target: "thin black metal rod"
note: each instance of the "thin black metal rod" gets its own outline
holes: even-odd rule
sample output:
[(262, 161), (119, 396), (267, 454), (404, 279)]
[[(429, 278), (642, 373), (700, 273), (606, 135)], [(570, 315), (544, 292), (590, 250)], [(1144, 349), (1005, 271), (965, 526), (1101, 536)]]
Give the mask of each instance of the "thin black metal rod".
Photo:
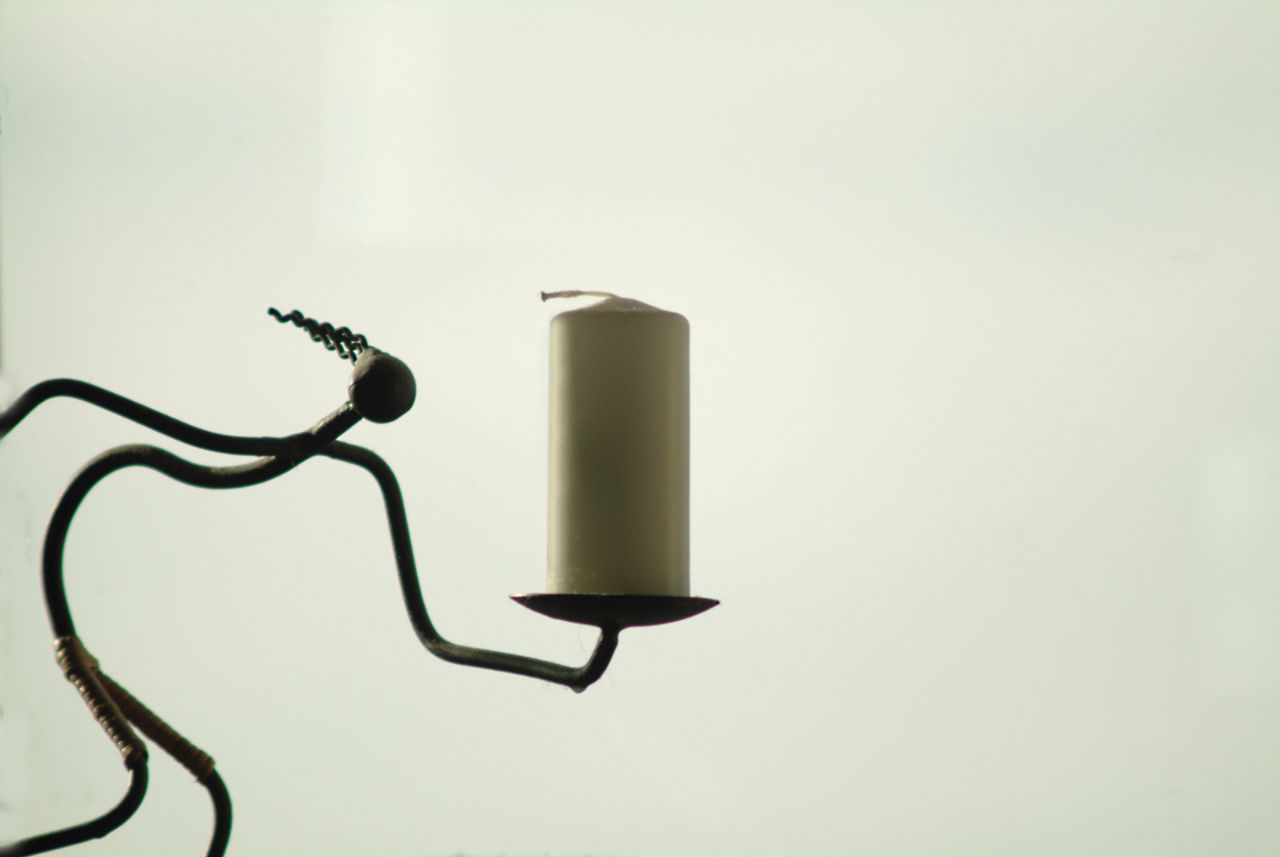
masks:
[(267, 457), (247, 464), (227, 467), (208, 467), (195, 464), (157, 447), (146, 445), (126, 445), (111, 449), (92, 460), (78, 472), (62, 496), (48, 525), (42, 563), (46, 604), (54, 637), (76, 634), (65, 590), (63, 560), (66, 540), (73, 517), (89, 491), (110, 474), (130, 466), (141, 466), (156, 470), (184, 483), (209, 488), (234, 488), (266, 481), (296, 466), (300, 461), (287, 458)]
[(156, 470), (176, 480), (195, 486), (216, 489), (242, 487), (267, 481), (293, 468), (361, 419), (348, 404), (327, 417), (310, 430), (284, 446), (286, 454), (263, 458), (241, 465), (218, 467), (199, 465), (151, 445), (127, 445), (114, 448), (93, 459), (76, 474), (55, 508), (46, 532), (42, 568), (46, 604), (55, 638), (76, 633), (65, 591), (63, 559), (68, 531), (75, 514), (88, 492), (107, 476), (126, 467), (141, 466)]
[(216, 770), (203, 783), (209, 793), (214, 809), (214, 829), (209, 847), (206, 853), (208, 857), (223, 857), (229, 841), (232, 821), (232, 808), (229, 794), (223, 781)]
[(286, 453), (304, 439), (307, 432), (283, 437), (252, 437), (221, 434), (201, 429), (98, 386), (74, 379), (53, 379), (38, 383), (25, 391), (6, 409), (0, 412), (0, 439), (6, 435), (37, 406), (55, 397), (68, 397), (85, 401), (189, 445), (216, 452), (249, 455), (278, 455)]
[(115, 807), (100, 817), (91, 821), (21, 840), (10, 846), (13, 850), (0, 852), (15, 855), (35, 855), (108, 835), (130, 818), (142, 802), (148, 783), (148, 769), (144, 763), (131, 769), (132, 778), (127, 792)]
[(589, 660), (582, 667), (572, 667), (525, 656), (461, 645), (448, 641), (434, 628), (426, 609), (416, 568), (402, 493), (390, 466), (377, 454), (365, 448), (341, 442), (335, 442), (318, 453), (356, 465), (368, 471), (377, 482), (383, 495), (404, 602), (414, 631), (426, 648), (438, 657), (453, 663), (523, 675), (567, 686), (580, 692), (600, 678), (616, 650), (619, 628), (602, 626), (599, 640)]

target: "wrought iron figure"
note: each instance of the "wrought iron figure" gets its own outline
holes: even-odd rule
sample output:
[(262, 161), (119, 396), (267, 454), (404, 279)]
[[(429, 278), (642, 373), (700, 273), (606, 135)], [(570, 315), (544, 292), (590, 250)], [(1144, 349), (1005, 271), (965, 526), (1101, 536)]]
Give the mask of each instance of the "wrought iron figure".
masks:
[(180, 735), (107, 674), (77, 635), (63, 583), (63, 550), (69, 527), (86, 494), (108, 475), (127, 467), (147, 467), (189, 485), (219, 489), (253, 486), (282, 475), (315, 456), (325, 456), (363, 468), (375, 479), (382, 493), (405, 606), (414, 631), (427, 650), (449, 662), (535, 677), (581, 691), (601, 677), (614, 653), (622, 626), (671, 620), (636, 614), (636, 600), (627, 601), (624, 612), (589, 610), (573, 619), (600, 627), (600, 637), (587, 663), (573, 667), (519, 655), (459, 645), (443, 638), (430, 621), (420, 589), (402, 494), (390, 466), (371, 450), (339, 441), (339, 437), (362, 419), (385, 424), (409, 411), (416, 393), (413, 375), (404, 362), (370, 345), (365, 336), (310, 319), (297, 310), (286, 315), (273, 308), (268, 312), (281, 323), (290, 322), (308, 331), (313, 339), (353, 363), (346, 402), (306, 431), (281, 437), (230, 436), (203, 430), (92, 384), (70, 379), (49, 380), (31, 387), (0, 415), (0, 440), (41, 403), (58, 396), (80, 399), (196, 448), (253, 457), (248, 463), (231, 466), (202, 466), (153, 445), (125, 445), (108, 450), (87, 463), (74, 477), (55, 508), (47, 530), (42, 559), (43, 588), (59, 664), (121, 754), (131, 779), (127, 792), (113, 809), (90, 821), (16, 842), (7, 851), (16, 855), (37, 854), (103, 836), (118, 828), (135, 812), (144, 797), (148, 776), (148, 751), (138, 731), (186, 767), (209, 792), (214, 808), (214, 831), (206, 854), (216, 857), (225, 853), (231, 826), (231, 801), (212, 758)]

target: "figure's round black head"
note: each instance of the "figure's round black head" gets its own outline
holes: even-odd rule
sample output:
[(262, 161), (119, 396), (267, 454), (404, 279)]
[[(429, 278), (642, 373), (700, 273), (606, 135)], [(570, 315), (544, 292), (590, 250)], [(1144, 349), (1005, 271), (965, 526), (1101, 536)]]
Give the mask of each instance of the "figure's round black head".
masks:
[(349, 382), (348, 393), (351, 402), (361, 417), (377, 423), (391, 422), (406, 413), (413, 405), (416, 395), (416, 385), (412, 372), (404, 362), (389, 354), (371, 347), (364, 350), (356, 362)]

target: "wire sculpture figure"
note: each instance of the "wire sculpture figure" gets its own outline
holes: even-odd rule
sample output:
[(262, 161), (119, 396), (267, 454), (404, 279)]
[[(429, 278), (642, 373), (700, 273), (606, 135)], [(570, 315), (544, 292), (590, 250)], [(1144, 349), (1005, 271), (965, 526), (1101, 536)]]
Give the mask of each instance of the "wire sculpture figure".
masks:
[(245, 463), (227, 466), (201, 465), (150, 444), (128, 444), (105, 451), (80, 468), (61, 497), (47, 528), (42, 557), (42, 585), (59, 664), (121, 755), (131, 778), (126, 793), (114, 807), (95, 819), (18, 841), (0, 853), (19, 855), (37, 854), (105, 836), (127, 821), (141, 804), (147, 790), (149, 757), (142, 735), (190, 770), (209, 793), (215, 817), (207, 856), (221, 857), (228, 846), (232, 816), (230, 796), (211, 756), (186, 739), (105, 672), (76, 633), (64, 584), (63, 557), (68, 530), (83, 499), (106, 477), (128, 467), (145, 467), (190, 485), (216, 490), (259, 485), (293, 470), (317, 455), (344, 461), (369, 472), (381, 490), (404, 603), (412, 627), (421, 644), (434, 655), (453, 663), (533, 677), (581, 691), (599, 679), (613, 658), (622, 624), (607, 619), (594, 622), (601, 630), (595, 649), (585, 664), (573, 667), (519, 655), (461, 645), (445, 639), (434, 627), (427, 612), (416, 568), (403, 496), (390, 465), (370, 449), (339, 441), (339, 437), (362, 420), (389, 422), (408, 412), (416, 396), (412, 374), (403, 362), (369, 345), (365, 336), (310, 319), (297, 310), (286, 315), (273, 308), (268, 312), (281, 323), (291, 322), (309, 332), (313, 340), (355, 363), (348, 388), (348, 400), (307, 430), (284, 436), (249, 437), (219, 434), (189, 424), (103, 388), (75, 379), (55, 379), (33, 385), (0, 414), (0, 441), (39, 405), (55, 397), (73, 397), (201, 450), (253, 457)]

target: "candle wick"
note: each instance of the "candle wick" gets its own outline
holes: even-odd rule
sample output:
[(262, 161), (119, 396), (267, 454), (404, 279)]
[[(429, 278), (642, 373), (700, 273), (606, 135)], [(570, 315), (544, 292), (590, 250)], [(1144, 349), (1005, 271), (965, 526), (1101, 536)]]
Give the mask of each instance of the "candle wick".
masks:
[(551, 298), (565, 298), (585, 296), (592, 296), (608, 298), (618, 298), (619, 296), (610, 292), (585, 290), (563, 290), (565, 291), (545, 292), (540, 293), (543, 302)]

